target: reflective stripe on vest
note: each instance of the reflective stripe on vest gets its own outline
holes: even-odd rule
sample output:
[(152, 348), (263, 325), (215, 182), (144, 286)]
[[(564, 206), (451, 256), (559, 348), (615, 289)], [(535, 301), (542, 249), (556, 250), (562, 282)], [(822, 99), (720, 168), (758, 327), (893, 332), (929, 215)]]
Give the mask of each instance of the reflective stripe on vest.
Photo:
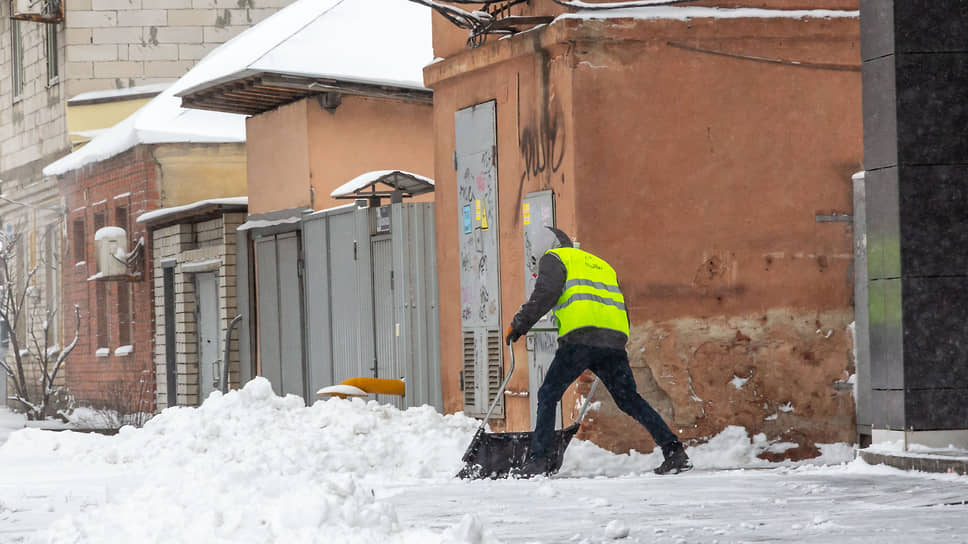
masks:
[(558, 323), (558, 333), (560, 337), (582, 327), (595, 327), (615, 330), (629, 335), (629, 327), (625, 301), (617, 283), (617, 276), (613, 268), (600, 258), (585, 251), (573, 248), (558, 248), (547, 251), (555, 254), (566, 268), (566, 278), (565, 287), (553, 310)]

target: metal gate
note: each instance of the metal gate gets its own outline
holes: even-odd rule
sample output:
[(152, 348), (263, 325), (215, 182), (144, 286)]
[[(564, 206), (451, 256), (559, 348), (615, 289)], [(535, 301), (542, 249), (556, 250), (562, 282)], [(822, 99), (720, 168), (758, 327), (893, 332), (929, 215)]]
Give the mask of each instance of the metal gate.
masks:
[(307, 368), (310, 393), (353, 377), (366, 376), (406, 380), (406, 398), (379, 396), (377, 400), (401, 407), (429, 404), (441, 409), (440, 366), (433, 203), (397, 203), (388, 207), (392, 219), (389, 233), (376, 231), (376, 209), (344, 206), (307, 215), (303, 220), (306, 277), (313, 279), (306, 283)]
[(297, 232), (262, 235), (254, 240), (256, 264), (258, 337), (261, 373), (270, 381), (275, 392), (282, 395), (290, 393), (306, 398), (304, 375), (302, 311), (302, 277), (300, 273), (300, 238)]
[[(473, 416), (483, 416), (496, 395), (503, 376), (503, 340), (500, 319), (499, 259), (498, 242), (499, 229), (498, 220), (496, 137), (496, 106), (494, 100), (457, 111), (455, 115), (459, 232), (461, 307), (463, 358), (461, 377), (464, 401), (464, 412)], [(501, 418), (504, 412), (503, 399), (499, 399), (494, 415)]]
[[(400, 331), (394, 310), (394, 280), (392, 240), (389, 234), (372, 237), (371, 244), (373, 301), (374, 305), (373, 320), (373, 330), (375, 346), (375, 365), (372, 369), (374, 378), (403, 379), (406, 373), (397, 364), (395, 350), (395, 340)], [(378, 402), (392, 404), (402, 408), (404, 404), (404, 398), (378, 394)]]

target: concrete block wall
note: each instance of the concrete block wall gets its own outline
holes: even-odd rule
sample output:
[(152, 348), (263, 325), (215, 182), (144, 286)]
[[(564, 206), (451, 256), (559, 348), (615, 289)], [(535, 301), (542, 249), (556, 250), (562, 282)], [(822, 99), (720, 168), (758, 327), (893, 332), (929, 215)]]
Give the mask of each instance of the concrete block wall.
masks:
[[(45, 199), (36, 199), (38, 207), (27, 207), (10, 204), (0, 208), (0, 215), (3, 219), (0, 228), (18, 236), (17, 245), (21, 254), (10, 263), (17, 293), (24, 289), (25, 282), (29, 282), (23, 308), (23, 314), (26, 319), (18, 324), (18, 348), (23, 353), (22, 362), (30, 400), (35, 403), (40, 397), (42, 386), (41, 362), (38, 356), (44, 350), (50, 351), (51, 372), (60, 347), (68, 344), (73, 337), (74, 329), (73, 312), (68, 316), (69, 320), (66, 333), (64, 325), (64, 316), (57, 304), (60, 287), (62, 263), (61, 254), (61, 243), (63, 224), (59, 209), (60, 199), (55, 195)], [(12, 341), (3, 356), (12, 369), (16, 363)], [(63, 369), (55, 378), (55, 385), (65, 385)], [(13, 380), (8, 380), (8, 394), (14, 394)], [(52, 317), (48, 315), (48, 309), (58, 310)], [(10, 406), (19, 410), (19, 403), (13, 402)], [(44, 338), (44, 326), (47, 322), (47, 339)]]
[[(26, 185), (39, 180), (26, 175), (33, 165), (37, 169), (67, 152), (69, 145), (66, 132), (66, 120), (63, 102), (67, 97), (64, 93), (64, 67), (63, 42), (65, 35), (63, 24), (54, 26), (58, 44), (58, 57), (59, 75), (53, 79), (49, 77), (47, 65), (47, 24), (9, 20), (10, 4), (5, 2), (0, 7), (0, 62), (4, 65), (0, 69), (0, 177), (4, 182), (3, 191), (8, 194), (17, 186)], [(14, 95), (12, 31), (15, 25), (19, 26), (22, 46), (23, 88), (19, 95)]]
[[(0, 122), (0, 193), (24, 205), (0, 201), (1, 226), (27, 224), (35, 239), (49, 226), (64, 221), (64, 214), (57, 215), (49, 224), (36, 223), (30, 216), (31, 205), (43, 205), (60, 196), (57, 180), (42, 176), (42, 169), (71, 151), (64, 105), (67, 99), (83, 92), (121, 88), (145, 84), (175, 81), (215, 47), (289, 4), (291, 0), (77, 0), (66, 3), (65, 21), (55, 25), (57, 78), (48, 77), (47, 25), (33, 22), (12, 22), (9, 2), (0, 2)], [(11, 31), (15, 24), (19, 26), (22, 38), (23, 92), (13, 97)], [(81, 273), (67, 265), (64, 272), (69, 278)], [(64, 300), (55, 300), (53, 304), (66, 310), (72, 308)], [(60, 231), (69, 237), (69, 225)]]
[[(199, 368), (197, 327), (196, 323), (194, 273), (185, 271), (184, 264), (218, 261), (217, 273), (219, 297), (220, 342), (224, 341), (224, 332), (237, 312), (235, 264), (235, 234), (237, 227), (245, 221), (246, 213), (228, 213), (218, 217), (194, 222), (190, 219), (183, 223), (163, 227), (153, 231), (153, 270), (155, 333), (154, 361), (156, 381), (156, 402), (159, 410), (172, 405), (198, 405), (204, 400), (199, 393)], [(167, 393), (167, 371), (165, 315), (164, 264), (176, 261), (174, 274), (176, 394), (175, 402), (171, 403)], [(239, 387), (238, 327), (233, 333), (230, 355), (229, 382), (231, 388)]]
[(291, 0), (168, 0), (75, 0), (67, 5), (67, 62), (71, 76), (66, 84), (69, 97), (85, 91), (126, 87), (174, 80), (183, 74), (211, 50), (289, 4)]

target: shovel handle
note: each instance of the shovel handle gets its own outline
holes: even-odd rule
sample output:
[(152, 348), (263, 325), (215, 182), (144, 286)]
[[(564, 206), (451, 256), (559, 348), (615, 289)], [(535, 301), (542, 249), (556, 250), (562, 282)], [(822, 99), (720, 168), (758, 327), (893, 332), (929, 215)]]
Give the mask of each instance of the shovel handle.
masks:
[(483, 429), (501, 398), (502, 398), (507, 385), (513, 373), (515, 366), (515, 361), (514, 357), (513, 344), (508, 344), (508, 348), (510, 356), (510, 367), (503, 381), (482, 422), (481, 427)]
[[(509, 353), (510, 365), (508, 371), (483, 420), (479, 429), (484, 429), (497, 404), (503, 396), (505, 390), (515, 369), (515, 362), (513, 344), (507, 344)], [(583, 419), (590, 406), (591, 399), (600, 383), (600, 379), (597, 376), (591, 387), (580, 408), (576, 422), (580, 423)]]

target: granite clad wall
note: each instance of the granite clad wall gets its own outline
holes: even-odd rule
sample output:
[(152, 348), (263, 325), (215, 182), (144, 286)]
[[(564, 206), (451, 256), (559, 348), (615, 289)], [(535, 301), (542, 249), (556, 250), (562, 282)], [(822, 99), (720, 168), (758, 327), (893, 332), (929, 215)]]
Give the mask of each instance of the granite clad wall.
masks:
[(867, 172), (871, 364), (875, 428), (894, 430), (939, 430), (964, 429), (968, 420), (968, 279), (968, 185), (968, 141), (964, 137), (964, 127), (968, 125), (968, 39), (968, 9), (959, 1), (865, 0), (861, 2), (865, 168)]

